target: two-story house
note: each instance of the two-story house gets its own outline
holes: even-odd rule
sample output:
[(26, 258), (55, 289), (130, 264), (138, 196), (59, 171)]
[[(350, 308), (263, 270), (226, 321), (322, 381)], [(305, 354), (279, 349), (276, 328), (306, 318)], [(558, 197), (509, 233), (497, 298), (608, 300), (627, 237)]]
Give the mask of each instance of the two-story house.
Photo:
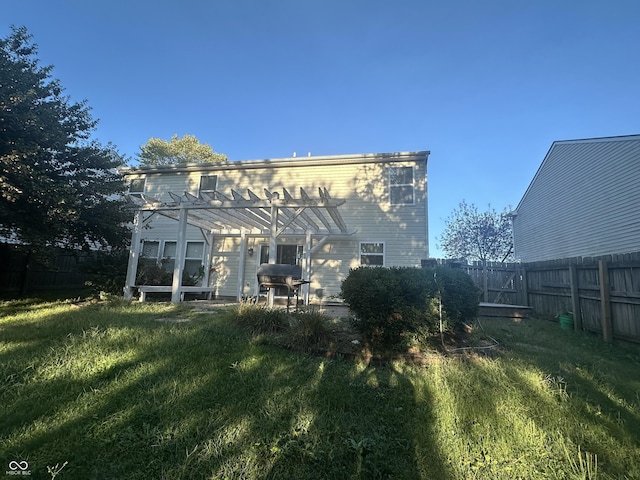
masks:
[[(179, 301), (185, 292), (212, 292), (218, 298), (239, 298), (258, 295), (257, 269), (262, 263), (300, 264), (303, 278), (310, 282), (303, 287), (302, 295), (305, 303), (317, 303), (338, 295), (342, 281), (352, 268), (363, 266), (417, 266), (429, 255), (428, 234), (427, 169), (428, 151), (413, 152), (301, 157), (207, 164), (194, 164), (153, 167), (133, 167), (124, 172), (129, 184), (129, 196), (136, 208), (125, 294), (130, 299), (136, 289), (136, 272), (141, 258), (155, 260), (173, 274), (173, 284), (154, 290), (171, 292), (173, 301)], [(198, 279), (199, 286), (182, 286), (184, 272)]]

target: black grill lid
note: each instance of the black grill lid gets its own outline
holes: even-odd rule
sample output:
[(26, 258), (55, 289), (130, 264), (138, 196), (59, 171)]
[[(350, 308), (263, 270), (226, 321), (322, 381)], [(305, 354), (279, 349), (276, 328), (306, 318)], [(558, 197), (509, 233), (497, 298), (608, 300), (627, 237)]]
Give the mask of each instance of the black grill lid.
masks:
[(260, 277), (289, 277), (293, 278), (298, 279), (302, 278), (302, 268), (300, 265), (280, 264), (262, 264), (258, 267), (257, 276)]

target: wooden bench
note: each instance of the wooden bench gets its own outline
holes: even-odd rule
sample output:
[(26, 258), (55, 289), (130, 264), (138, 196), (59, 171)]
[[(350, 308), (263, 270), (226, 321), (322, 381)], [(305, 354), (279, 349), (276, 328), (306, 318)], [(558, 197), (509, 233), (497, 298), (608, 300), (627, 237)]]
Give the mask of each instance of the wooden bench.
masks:
[[(168, 285), (163, 285), (159, 286), (155, 285), (140, 285), (135, 287), (139, 292), (139, 302), (145, 302), (147, 293), (172, 293), (172, 286)], [(207, 294), (207, 299), (210, 300), (215, 289), (215, 287), (189, 286), (180, 286), (180, 301), (184, 301), (184, 297), (185, 293), (198, 293)]]

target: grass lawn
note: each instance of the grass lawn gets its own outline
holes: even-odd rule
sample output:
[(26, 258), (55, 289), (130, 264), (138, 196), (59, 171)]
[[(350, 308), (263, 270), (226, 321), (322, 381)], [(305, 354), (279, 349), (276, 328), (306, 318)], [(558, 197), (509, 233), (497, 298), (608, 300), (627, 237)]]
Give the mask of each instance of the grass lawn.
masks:
[(456, 354), (430, 353), (425, 367), (400, 361), (367, 365), (360, 360), (307, 356), (272, 345), (233, 326), (229, 312), (203, 313), (184, 306), (155, 303), (127, 303), (114, 301), (94, 304), (0, 302), (0, 475), (16, 473), (28, 463), (29, 478), (86, 479), (492, 479), (540, 478), (563, 479), (640, 479), (640, 358), (637, 350), (607, 345), (595, 337), (563, 331), (554, 323), (532, 319), (517, 323), (506, 320), (483, 320), (481, 332), (498, 340), (500, 348)]

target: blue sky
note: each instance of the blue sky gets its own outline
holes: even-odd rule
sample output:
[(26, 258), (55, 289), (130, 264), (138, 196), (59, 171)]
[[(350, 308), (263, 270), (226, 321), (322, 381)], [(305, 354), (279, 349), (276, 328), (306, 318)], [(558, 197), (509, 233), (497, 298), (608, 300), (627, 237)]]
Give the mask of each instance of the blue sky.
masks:
[(516, 206), (553, 141), (640, 133), (640, 3), (635, 0), (497, 0), (405, 1), (351, 0), (153, 0), (3, 0), (0, 12), (0, 36), (9, 35), (11, 25), (25, 25), (34, 37), (42, 64), (55, 66), (53, 73), (74, 101), (86, 99), (99, 123), (95, 135), (102, 143), (112, 142), (132, 159), (148, 138), (192, 134), (233, 160), (289, 157), (292, 153), (322, 155), (431, 150), (428, 171), (431, 257), (443, 255), (437, 245), (445, 220), (463, 199), (483, 209)]

